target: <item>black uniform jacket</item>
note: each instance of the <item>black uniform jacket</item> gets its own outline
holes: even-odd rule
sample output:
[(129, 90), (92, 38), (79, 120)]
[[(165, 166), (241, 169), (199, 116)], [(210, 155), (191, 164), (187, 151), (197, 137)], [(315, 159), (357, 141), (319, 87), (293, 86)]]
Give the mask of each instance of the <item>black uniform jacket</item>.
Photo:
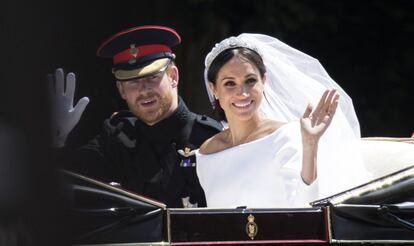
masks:
[(192, 151), (198, 148), (207, 139), (219, 132), (222, 128), (221, 124), (211, 118), (190, 112), (180, 97), (178, 108), (171, 116), (152, 126), (147, 125), (128, 112), (119, 113), (104, 122), (102, 132), (86, 145), (75, 151), (64, 151), (60, 159), (64, 161), (65, 168), (105, 182), (119, 182), (123, 188), (165, 203), (169, 207), (182, 207), (181, 197), (190, 196), (190, 203), (198, 203), (198, 206), (205, 206), (205, 197), (197, 177), (195, 167), (195, 155), (192, 155)]

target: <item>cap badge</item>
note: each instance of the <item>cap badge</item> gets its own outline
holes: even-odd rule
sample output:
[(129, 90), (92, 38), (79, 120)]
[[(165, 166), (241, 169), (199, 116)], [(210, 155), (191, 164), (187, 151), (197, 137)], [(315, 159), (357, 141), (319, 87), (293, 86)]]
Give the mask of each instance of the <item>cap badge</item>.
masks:
[(131, 44), (130, 47), (130, 54), (135, 58), (136, 58), (138, 54), (138, 50), (135, 46), (135, 44)]

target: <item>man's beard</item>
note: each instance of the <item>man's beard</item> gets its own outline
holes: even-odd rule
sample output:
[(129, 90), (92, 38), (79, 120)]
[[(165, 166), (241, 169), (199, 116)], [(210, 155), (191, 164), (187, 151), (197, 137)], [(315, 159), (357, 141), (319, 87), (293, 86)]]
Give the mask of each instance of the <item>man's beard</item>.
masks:
[[(138, 97), (135, 102), (135, 105), (130, 105), (130, 109), (137, 117), (148, 125), (152, 125), (157, 123), (167, 117), (171, 113), (170, 110), (172, 106), (173, 101), (172, 95), (168, 92), (163, 98), (157, 93), (151, 93), (151, 94), (143, 96)], [(150, 111), (142, 108), (143, 107), (139, 104), (143, 98), (154, 98), (158, 101), (156, 103), (158, 104), (156, 109)]]

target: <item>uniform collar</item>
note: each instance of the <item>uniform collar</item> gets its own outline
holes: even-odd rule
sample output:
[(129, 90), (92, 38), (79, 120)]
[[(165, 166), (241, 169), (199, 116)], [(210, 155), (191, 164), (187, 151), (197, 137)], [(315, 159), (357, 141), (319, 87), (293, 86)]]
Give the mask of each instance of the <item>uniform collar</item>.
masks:
[(179, 96), (178, 101), (178, 106), (176, 110), (168, 117), (157, 123), (151, 126), (139, 120), (136, 121), (136, 127), (139, 128), (140, 132), (147, 137), (148, 140), (156, 144), (170, 143), (174, 141), (174, 137), (178, 135), (186, 125), (192, 117), (192, 113), (188, 109), (183, 100)]

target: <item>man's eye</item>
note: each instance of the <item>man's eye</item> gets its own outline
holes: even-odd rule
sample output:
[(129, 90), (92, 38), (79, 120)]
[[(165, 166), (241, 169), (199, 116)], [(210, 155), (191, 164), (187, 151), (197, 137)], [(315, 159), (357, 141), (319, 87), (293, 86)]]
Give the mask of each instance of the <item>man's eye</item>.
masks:
[(149, 76), (148, 79), (149, 81), (154, 82), (159, 80), (160, 76), (158, 75), (151, 75), (153, 76)]
[(125, 82), (130, 85), (137, 85), (139, 82), (139, 80), (133, 80)]

